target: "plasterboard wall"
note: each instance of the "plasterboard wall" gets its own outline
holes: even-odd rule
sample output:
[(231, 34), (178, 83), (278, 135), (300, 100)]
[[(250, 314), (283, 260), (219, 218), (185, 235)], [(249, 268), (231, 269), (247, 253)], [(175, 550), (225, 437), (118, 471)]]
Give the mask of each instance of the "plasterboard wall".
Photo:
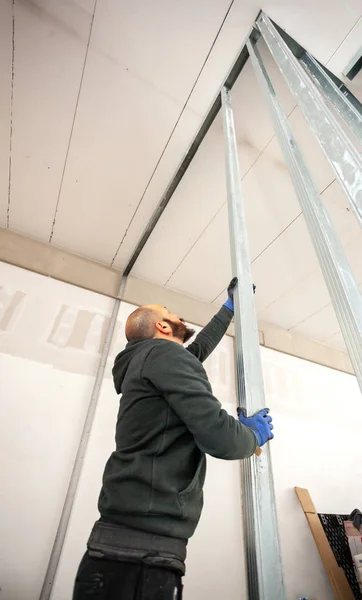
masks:
[[(0, 421), (1, 455), (9, 458), (1, 466), (2, 487), (5, 491), (0, 502), (2, 516), (0, 534), (0, 583), (6, 600), (38, 600), (41, 587), (64, 499), (73, 461), (93, 383), (101, 344), (111, 309), (111, 299), (3, 263), (0, 274), (3, 305), (0, 315), (0, 327), (7, 327), (1, 337), (0, 355), (3, 415)], [(209, 598), (220, 598), (223, 592), (232, 600), (245, 590), (245, 574), (243, 568), (243, 553), (239, 465), (235, 462), (224, 462), (210, 459), (205, 494), (207, 504), (198, 533), (190, 543), (188, 567), (186, 600), (195, 600), (212, 593)], [(111, 367), (116, 353), (126, 343), (123, 334), (125, 319), (135, 306), (122, 303), (88, 451), (51, 600), (70, 598), (75, 572), (92, 525), (97, 516), (97, 501), (104, 464), (114, 446), (114, 430), (119, 400), (114, 391), (111, 379)], [(216, 393), (229, 411), (235, 414), (236, 405), (232, 356), (234, 340), (226, 336), (207, 366)], [(225, 583), (223, 573), (231, 567), (232, 571)], [(220, 546), (225, 550), (222, 562), (219, 555)], [(209, 570), (215, 573), (215, 581), (210, 581)], [(221, 485), (223, 498), (215, 494)]]
[(109, 317), (112, 304), (111, 299), (2, 263), (0, 273), (0, 383), (1, 410), (0, 425), (1, 480), (0, 521), (0, 580), (1, 594), (5, 600), (38, 600), (61, 512), (72, 467), (90, 396), (99, 359), (99, 346), (102, 333), (102, 320)]
[[(2, 457), (2, 481), (0, 549), (0, 583), (6, 600), (37, 600), (55, 533), (98, 361), (100, 346), (111, 308), (111, 299), (7, 265), (1, 265), (0, 357), (3, 412), (0, 421), (0, 434)], [(304, 595), (320, 600), (331, 599), (332, 593), (308, 527), (293, 490), (294, 485), (308, 487), (318, 510), (326, 512), (348, 512), (359, 504), (362, 493), (362, 466), (353, 459), (359, 452), (359, 425), (353, 418), (360, 406), (360, 394), (354, 377), (263, 348), (262, 353), (267, 402), (273, 412), (276, 430), (272, 451), (283, 560), (288, 600)], [(238, 464), (210, 459), (205, 492), (205, 508), (199, 529), (190, 543), (185, 596), (186, 600), (197, 600), (201, 598), (238, 600), (245, 595), (245, 579), (240, 507), (240, 481)], [(113, 390), (110, 373), (113, 356), (124, 345), (123, 323), (133, 306), (123, 304), (102, 389), (100, 401), (52, 598), (58, 600), (70, 597), (73, 578), (93, 521), (97, 516), (96, 505), (103, 465), (114, 445), (114, 426), (119, 401)], [(235, 400), (232, 352), (232, 338), (225, 338), (206, 366), (216, 394), (223, 402), (226, 409), (235, 414)], [(345, 402), (341, 412), (341, 397)]]
[(288, 600), (306, 597), (312, 600), (331, 600), (334, 596), (306, 520), (294, 491), (295, 485), (309, 490), (318, 512), (347, 514), (360, 505), (362, 496), (362, 465), (358, 458), (360, 454), (360, 422), (353, 416), (360, 413), (361, 395), (355, 377), (264, 348), (262, 354), (266, 401), (272, 412), (275, 425), (275, 436), (271, 448), (284, 573)]
[[(0, 227), (0, 260), (72, 284), (113, 297), (118, 297), (122, 273), (118, 271), (55, 247), (31, 239)], [(347, 353), (337, 348), (307, 338), (273, 325), (269, 322), (258, 321), (260, 344), (268, 347), (349, 373), (353, 372)], [(187, 320), (203, 326), (211, 318), (217, 306), (199, 300), (138, 278), (129, 276), (123, 298), (127, 302), (139, 305), (155, 302), (172, 307), (173, 312), (179, 312)], [(221, 306), (224, 295), (219, 298)], [(232, 326), (228, 333), (233, 334)], [(287, 306), (284, 311), (291, 309)]]

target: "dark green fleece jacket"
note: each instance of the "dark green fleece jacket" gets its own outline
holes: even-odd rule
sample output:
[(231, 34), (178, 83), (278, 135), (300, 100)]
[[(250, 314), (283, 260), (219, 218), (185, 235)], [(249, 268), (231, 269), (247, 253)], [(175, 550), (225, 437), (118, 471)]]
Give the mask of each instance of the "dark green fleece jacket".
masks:
[(187, 348), (174, 342), (161, 339), (138, 340), (128, 343), (124, 351), (116, 357), (113, 374), (116, 391), (122, 394), (116, 429), (116, 448), (106, 465), (99, 502), (99, 510), (104, 519), (146, 532), (186, 539), (192, 536), (199, 520), (203, 504), (203, 487), (206, 470), (205, 453), (221, 459), (242, 459), (253, 455), (257, 445), (256, 437), (251, 431), (226, 412), (213, 394), (206, 372), (201, 363), (206, 359), (224, 335), (232, 317), (232, 312), (224, 306)]

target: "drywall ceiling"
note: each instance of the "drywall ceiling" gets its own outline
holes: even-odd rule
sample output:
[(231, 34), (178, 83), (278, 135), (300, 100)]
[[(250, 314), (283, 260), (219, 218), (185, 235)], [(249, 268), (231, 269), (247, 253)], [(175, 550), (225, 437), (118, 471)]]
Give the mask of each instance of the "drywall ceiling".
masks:
[[(169, 1), (81, 0), (62, 2), (55, 0), (4, 0), (0, 5), (0, 225), (123, 270), (144, 229), (200, 125), (232, 63), (239, 52), (261, 7), (255, 0)], [(263, 319), (340, 347), (342, 342), (296, 200), (262, 97), (259, 93), (250, 64), (246, 65), (233, 93), (241, 166), (259, 314)], [(135, 266), (134, 273), (139, 276), (218, 304), (230, 275), (221, 121), (216, 120)], [(362, 8), (359, 0), (333, 6), (325, 0), (305, 0), (297, 5), (287, 1), (267, 2), (262, 8), (320, 60), (339, 75), (354, 52), (361, 24)], [(359, 234), (332, 175), (273, 63), (266, 55), (273, 74), (273, 81), (318, 184), (337, 224), (351, 262), (361, 269), (358, 259)]]
[[(244, 198), (254, 281), (257, 287), (256, 301), (259, 319), (343, 349), (344, 343), (303, 217), (261, 93), (249, 62), (244, 68), (232, 91)], [(225, 289), (232, 274), (230, 260), (221, 119), (217, 119), (136, 263), (133, 273), (137, 276), (218, 305), (222, 303), (226, 293)], [(331, 170), (262, 41), (258, 42), (259, 47), (294, 133), (331, 217), (358, 281), (362, 286), (362, 266), (361, 261), (362, 233)]]

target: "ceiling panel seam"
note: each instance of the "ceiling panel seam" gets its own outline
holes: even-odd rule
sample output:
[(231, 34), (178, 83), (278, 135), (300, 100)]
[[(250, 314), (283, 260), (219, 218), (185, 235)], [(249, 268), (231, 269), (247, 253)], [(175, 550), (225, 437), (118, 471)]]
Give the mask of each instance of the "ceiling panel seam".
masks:
[[(173, 272), (171, 274), (163, 285), (166, 286), (167, 284), (182, 264), (194, 247), (198, 242), (209, 227), (225, 205), (227, 201), (224, 201), (203, 230), (184, 256)], [(275, 137), (275, 133), (266, 144), (259, 154), (252, 163), (245, 173), (241, 179), (242, 182), (254, 166)], [(287, 117), (289, 118), (296, 108), (298, 106), (296, 104)], [(217, 295), (214, 300), (221, 294), (223, 290), (221, 290)], [(266, 249), (270, 246), (268, 246), (264, 249)], [(291, 222), (289, 225), (293, 223)]]
[[(300, 212), (294, 220), (289, 223), (283, 231), (262, 251), (252, 262), (252, 264), (264, 253), (278, 238), (279, 237), (301, 216), (302, 216), (302, 212)], [(263, 307), (263, 311), (267, 310), (268, 308), (277, 302), (280, 298), (284, 296), (285, 292), (279, 296), (264, 308)], [(320, 193), (320, 197), (336, 180), (334, 178), (331, 182), (326, 185)], [(294, 285), (286, 291), (289, 292), (292, 288), (293, 290)], [(293, 325), (293, 327), (298, 326), (299, 323), (295, 324), (297, 325)], [(306, 277), (310, 276), (308, 274)]]
[[(294, 331), (292, 330), (298, 327), (322, 311), (326, 308), (333, 305), (332, 304), (331, 300), (330, 302), (321, 307), (317, 310), (311, 314), (309, 315), (304, 319), (294, 325), (290, 328), (289, 327), (288, 331)], [(339, 327), (333, 334), (329, 335), (326, 339), (328, 339), (332, 337), (341, 331)], [(358, 284), (360, 286), (359, 281)]]
[(317, 310), (310, 314), (305, 318), (301, 320), (301, 321), (289, 328), (288, 327), (288, 331), (292, 331), (307, 321), (311, 318), (317, 315), (325, 309), (330, 306), (331, 306), (332, 302), (331, 301), (319, 308)]
[[(274, 243), (298, 218), (303, 215), (302, 211), (301, 211), (271, 242), (253, 259), (252, 264)], [(334, 179), (329, 183), (325, 186), (325, 187), (320, 193), (321, 196), (335, 181), (335, 179)], [(266, 310), (270, 305), (269, 305), (264, 309)], [(271, 304), (275, 303), (273, 301)]]
[(227, 202), (223, 202), (223, 203), (216, 212), (213, 216), (210, 221), (200, 234), (192, 245), (174, 270), (163, 285), (166, 286), (182, 264), (204, 234), (215, 219), (219, 214)]
[(253, 263), (278, 240), (290, 227), (292, 225), (302, 216), (302, 212), (299, 212), (297, 216), (289, 223), (286, 226), (259, 254), (252, 260), (251, 264), (255, 264)]
[(12, 35), (11, 62), (11, 75), (10, 98), (10, 108), (9, 131), (9, 148), (8, 171), (8, 187), (7, 210), (7, 228), (11, 227), (10, 226), (10, 214), (11, 192), (12, 161), (12, 145), (13, 123), (13, 108), (14, 86), (14, 82), (15, 72), (14, 68), (15, 60), (15, 0), (12, 0)]
[[(226, 201), (224, 201), (203, 230), (184, 256), (173, 272), (171, 274), (163, 285), (166, 286), (167, 284), (182, 264), (194, 247), (198, 242), (220, 212), (226, 204)], [(255, 159), (245, 173), (241, 179), (242, 182), (243, 180), (262, 155), (265, 150), (271, 142), (275, 136), (273, 136), (267, 143), (260, 153)], [(221, 292), (215, 297), (217, 298), (221, 293)]]
[(347, 38), (358, 25), (361, 20), (362, 17), (359, 17), (355, 23), (349, 31), (342, 41), (334, 51), (330, 57), (326, 62), (326, 67), (328, 64), (332, 59), (344, 43), (345, 42)]
[(93, 27), (97, 6), (99, 0), (94, 0), (93, 11), (90, 26), (88, 39), (85, 54), (80, 81), (74, 112), (70, 133), (69, 139), (66, 152), (60, 183), (51, 230), (49, 238), (49, 243), (51, 243), (54, 234), (55, 226), (64, 179), (67, 163), (71, 145), (72, 139), (78, 108), (84, 77), (86, 66), (89, 50)]
[(227, 291), (227, 288), (223, 288), (223, 290), (219, 293), (218, 294), (212, 301), (211, 303), (214, 303), (217, 299), (222, 293)]
[(139, 209), (156, 172), (168, 147), (176, 129), (185, 111), (191, 96), (198, 82), (207, 62), (221, 32), (227, 18), (233, 5), (235, 0), (232, 0), (224, 16), (220, 26), (196, 78), (187, 97), (180, 113), (173, 127), (165, 145), (142, 194), (129, 223), (123, 235), (119, 245), (109, 266), (112, 267), (122, 246), (124, 241), (133, 222)]
[[(262, 313), (278, 302), (281, 298), (287, 294), (303, 281), (309, 278), (311, 274), (317, 272), (316, 268), (315, 270), (311, 272), (306, 275), (296, 284), (294, 284), (274, 300), (265, 307), (263, 308)], [(306, 318), (296, 323), (291, 327), (286, 330), (291, 331), (295, 328), (302, 324), (310, 318), (314, 316), (319, 312), (332, 304), (330, 300), (330, 302), (317, 309), (314, 313), (309, 314)], [(334, 335), (340, 331), (339, 329), (332, 335)], [(358, 285), (362, 285), (359, 283), (358, 281)]]

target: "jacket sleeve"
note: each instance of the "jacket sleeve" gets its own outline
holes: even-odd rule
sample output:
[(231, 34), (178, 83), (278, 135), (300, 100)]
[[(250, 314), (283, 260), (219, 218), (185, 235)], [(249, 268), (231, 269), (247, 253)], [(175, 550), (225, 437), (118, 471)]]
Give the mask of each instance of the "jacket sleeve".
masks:
[(256, 437), (252, 431), (226, 412), (213, 394), (205, 371), (201, 363), (181, 346), (173, 342), (165, 341), (154, 347), (148, 356), (143, 366), (143, 376), (153, 384), (193, 435), (196, 443), (200, 450), (215, 457), (223, 459), (241, 459), (249, 457), (254, 453), (257, 446)]
[(204, 362), (215, 348), (224, 336), (233, 317), (233, 312), (226, 307), (222, 307), (218, 312), (196, 337), (194, 342), (187, 346), (186, 350), (195, 356), (200, 362)]

